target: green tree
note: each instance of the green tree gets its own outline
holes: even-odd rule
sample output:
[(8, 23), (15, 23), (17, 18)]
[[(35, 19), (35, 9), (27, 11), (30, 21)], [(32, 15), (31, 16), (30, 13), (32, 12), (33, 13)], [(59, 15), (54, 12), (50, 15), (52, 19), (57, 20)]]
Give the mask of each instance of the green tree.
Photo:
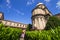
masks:
[(32, 27), (32, 25), (31, 24), (28, 24), (27, 29), (25, 30), (30, 31)]
[(57, 17), (53, 16), (51, 17), (50, 17), (46, 25), (46, 28), (44, 29), (49, 29), (54, 28), (58, 26), (60, 26), (60, 21)]

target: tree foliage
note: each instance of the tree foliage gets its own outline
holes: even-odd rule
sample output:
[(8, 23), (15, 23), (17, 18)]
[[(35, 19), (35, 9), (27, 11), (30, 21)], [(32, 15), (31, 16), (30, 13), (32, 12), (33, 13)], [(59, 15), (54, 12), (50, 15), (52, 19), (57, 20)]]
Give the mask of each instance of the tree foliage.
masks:
[(60, 19), (56, 18), (58, 17), (53, 16), (51, 17), (50, 17), (46, 25), (46, 29), (49, 29), (54, 28), (58, 26), (60, 26)]
[(31, 24), (28, 24), (27, 29), (25, 30), (30, 31), (32, 27), (32, 25)]

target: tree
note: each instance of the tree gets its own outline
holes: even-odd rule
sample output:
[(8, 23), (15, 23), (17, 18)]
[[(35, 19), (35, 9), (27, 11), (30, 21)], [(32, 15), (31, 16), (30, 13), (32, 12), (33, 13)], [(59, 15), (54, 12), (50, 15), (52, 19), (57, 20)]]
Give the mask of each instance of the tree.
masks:
[(58, 17), (53, 16), (51, 17), (49, 17), (49, 19), (46, 25), (46, 28), (44, 29), (49, 29), (54, 28), (58, 26), (60, 26), (60, 19), (56, 18)]
[(28, 24), (27, 29), (25, 30), (30, 31), (32, 27), (32, 25), (31, 24)]

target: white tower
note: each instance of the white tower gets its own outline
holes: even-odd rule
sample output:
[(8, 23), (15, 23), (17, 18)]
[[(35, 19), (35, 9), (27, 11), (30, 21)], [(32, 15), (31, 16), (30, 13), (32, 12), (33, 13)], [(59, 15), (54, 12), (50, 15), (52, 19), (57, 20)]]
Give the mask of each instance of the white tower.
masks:
[(43, 3), (38, 3), (34, 9), (32, 11), (32, 26), (33, 24), (32, 28), (34, 29), (43, 30), (45, 28), (46, 24), (47, 21), (49, 16), (52, 16), (51, 12), (49, 11)]

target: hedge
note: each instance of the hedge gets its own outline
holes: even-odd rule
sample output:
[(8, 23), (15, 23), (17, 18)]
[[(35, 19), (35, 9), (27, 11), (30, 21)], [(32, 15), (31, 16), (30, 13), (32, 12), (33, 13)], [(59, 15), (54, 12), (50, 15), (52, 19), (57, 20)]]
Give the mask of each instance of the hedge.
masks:
[[(57, 17), (53, 16), (51, 17), (50, 17), (46, 25), (46, 28), (47, 30), (39, 31), (27, 31), (25, 36), (25, 40), (60, 40), (60, 21)], [(49, 30), (47, 29), (51, 29)]]
[(6, 27), (2, 24), (0, 24), (0, 40), (19, 40), (19, 36), (21, 35), (22, 31), (21, 29), (15, 28)]
[(60, 26), (59, 26), (54, 29), (49, 30), (37, 31), (27, 31), (25, 36), (25, 40), (60, 40)]

